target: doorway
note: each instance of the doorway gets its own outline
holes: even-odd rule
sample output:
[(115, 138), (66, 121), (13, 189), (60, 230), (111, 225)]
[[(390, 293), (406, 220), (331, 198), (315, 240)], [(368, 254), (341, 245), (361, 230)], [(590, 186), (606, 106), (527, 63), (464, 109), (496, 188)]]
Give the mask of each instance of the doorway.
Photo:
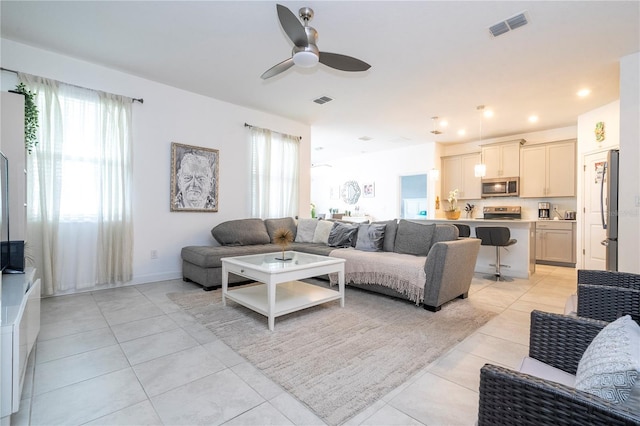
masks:
[(401, 212), (401, 218), (408, 219), (427, 219), (427, 174), (417, 174), (413, 175), (401, 176), (400, 206)]
[(600, 194), (604, 163), (607, 161), (607, 151), (604, 151), (595, 153), (584, 155), (584, 174), (583, 178), (584, 186), (584, 215), (582, 244), (583, 250), (583, 269), (606, 270), (606, 249), (601, 243), (606, 237), (606, 232), (603, 227), (602, 220), (602, 210)]

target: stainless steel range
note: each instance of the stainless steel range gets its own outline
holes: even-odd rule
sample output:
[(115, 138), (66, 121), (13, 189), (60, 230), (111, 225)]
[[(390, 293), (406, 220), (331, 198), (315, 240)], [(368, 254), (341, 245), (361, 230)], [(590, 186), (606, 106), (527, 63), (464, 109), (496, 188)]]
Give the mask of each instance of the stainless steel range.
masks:
[(484, 219), (495, 220), (517, 220), (521, 219), (521, 206), (487, 206), (483, 208), (483, 213)]

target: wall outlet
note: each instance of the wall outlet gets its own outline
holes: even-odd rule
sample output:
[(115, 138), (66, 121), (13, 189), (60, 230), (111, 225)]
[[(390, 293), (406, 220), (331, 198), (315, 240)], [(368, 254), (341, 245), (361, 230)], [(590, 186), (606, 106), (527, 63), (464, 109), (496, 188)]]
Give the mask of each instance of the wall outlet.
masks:
[(150, 252), (150, 258), (153, 259), (157, 259), (158, 257), (158, 251), (156, 249), (152, 249)]

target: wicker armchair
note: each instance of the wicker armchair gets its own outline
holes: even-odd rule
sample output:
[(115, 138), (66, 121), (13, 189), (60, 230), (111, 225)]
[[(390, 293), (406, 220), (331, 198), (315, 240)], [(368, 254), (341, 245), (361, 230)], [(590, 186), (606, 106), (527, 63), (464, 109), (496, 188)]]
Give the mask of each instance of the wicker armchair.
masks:
[(577, 307), (577, 316), (597, 319), (610, 322), (622, 316), (629, 314), (636, 322), (640, 323), (640, 274), (594, 270), (578, 270)]
[[(491, 364), (486, 364), (481, 370), (478, 425), (556, 425), (640, 425), (640, 417), (622, 407), (585, 392), (560, 384)], [(574, 375), (582, 355), (595, 336), (608, 323), (603, 321), (537, 311), (532, 311), (531, 316), (530, 343), (529, 356)]]

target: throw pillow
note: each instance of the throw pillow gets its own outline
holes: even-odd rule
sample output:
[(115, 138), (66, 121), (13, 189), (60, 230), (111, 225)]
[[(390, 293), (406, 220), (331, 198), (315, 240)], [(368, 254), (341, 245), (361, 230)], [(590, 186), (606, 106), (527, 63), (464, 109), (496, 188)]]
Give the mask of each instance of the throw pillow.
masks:
[(435, 231), (435, 223), (426, 225), (421, 224), (401, 219), (398, 224), (398, 227), (396, 235), (394, 251), (398, 253), (409, 254), (420, 256), (426, 256), (430, 250), (432, 238)]
[(358, 250), (374, 252), (375, 251), (382, 251), (385, 235), (385, 230), (386, 226), (382, 224), (361, 224), (358, 229), (357, 236), (357, 240), (355, 248)]
[(317, 225), (319, 221), (316, 219), (299, 219), (298, 221), (296, 239), (295, 237), (295, 242), (299, 242), (308, 243), (313, 242), (314, 233)]
[(328, 244), (329, 236), (334, 223), (330, 221), (324, 220), (319, 220), (315, 230), (314, 235), (312, 241), (314, 243)]
[(263, 220), (255, 218), (250, 219), (245, 219), (226, 221), (214, 227), (211, 231), (212, 236), (223, 246), (234, 245), (243, 245), (266, 244), (270, 243), (270, 238)]
[(278, 229), (286, 229), (290, 230), (295, 239), (297, 228), (295, 220), (291, 217), (284, 217), (286, 218), (268, 219), (264, 220), (271, 242), (273, 243), (275, 234)]
[(640, 326), (632, 320), (629, 314), (610, 323), (599, 332), (588, 347), (580, 360), (576, 373), (576, 389), (596, 395), (610, 402), (617, 404), (622, 404), (640, 415)]
[(390, 252), (394, 252), (396, 234), (397, 232), (398, 222), (395, 219), (391, 220), (378, 222), (373, 222), (373, 224), (383, 224), (386, 226), (385, 231), (383, 247), (383, 251)]
[(328, 240), (328, 244), (329, 246), (338, 248), (351, 247), (355, 236), (358, 229), (357, 225), (338, 222), (335, 222), (330, 232)]

